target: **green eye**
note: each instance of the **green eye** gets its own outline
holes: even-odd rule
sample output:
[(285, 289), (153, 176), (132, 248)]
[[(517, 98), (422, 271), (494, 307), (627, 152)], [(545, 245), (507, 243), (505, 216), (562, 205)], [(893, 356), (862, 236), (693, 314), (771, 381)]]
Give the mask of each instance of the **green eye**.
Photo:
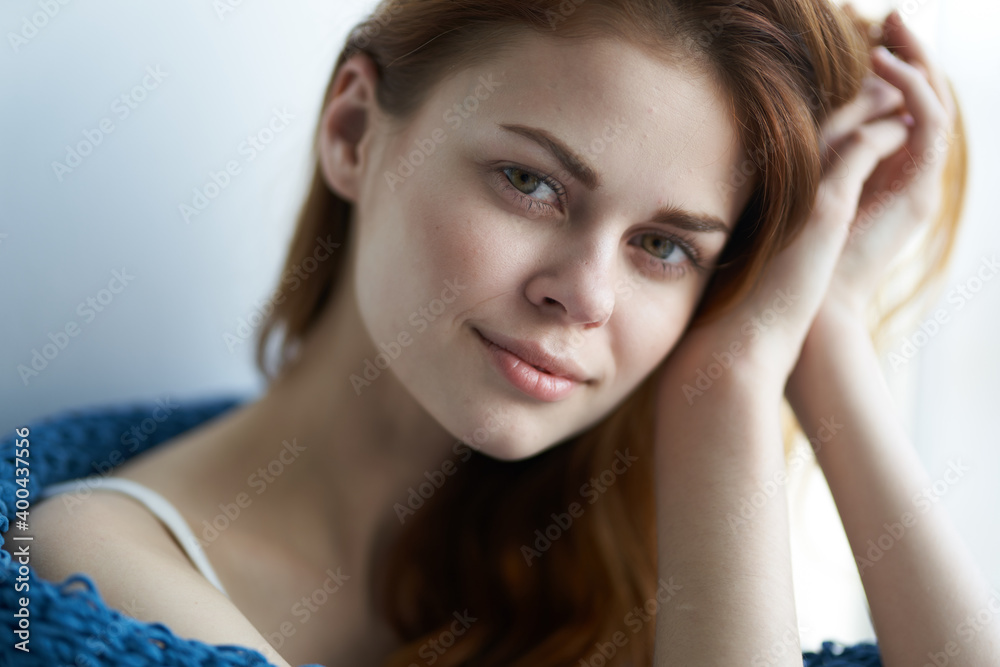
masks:
[(508, 190), (515, 202), (524, 209), (533, 213), (536, 211), (554, 212), (558, 211), (560, 202), (564, 201), (565, 192), (559, 184), (552, 179), (515, 166), (508, 166), (499, 169), (497, 173), (502, 174), (502, 181), (498, 184), (502, 190)]
[[(642, 247), (654, 255), (662, 259), (668, 259), (673, 252), (673, 250), (679, 247), (676, 243), (667, 238), (653, 235), (645, 235), (643, 238)], [(667, 254), (662, 254), (665, 249)]]
[[(541, 182), (535, 175), (523, 170), (515, 168), (508, 168), (507, 173), (511, 182), (517, 189), (525, 194), (530, 194), (538, 188)], [(522, 189), (522, 185), (527, 186), (527, 189)]]
[(692, 242), (686, 239), (673, 237), (657, 232), (644, 232), (633, 238), (629, 243), (643, 250), (643, 266), (651, 272), (668, 277), (679, 278), (687, 273), (689, 269), (698, 269), (699, 252)]

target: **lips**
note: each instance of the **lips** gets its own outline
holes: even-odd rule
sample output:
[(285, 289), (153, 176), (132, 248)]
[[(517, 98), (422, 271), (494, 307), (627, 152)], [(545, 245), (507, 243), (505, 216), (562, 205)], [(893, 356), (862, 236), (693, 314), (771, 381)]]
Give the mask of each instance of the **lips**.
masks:
[(538, 370), (550, 375), (567, 379), (583, 384), (591, 382), (587, 373), (573, 360), (550, 353), (537, 343), (510, 338), (495, 332), (484, 332), (478, 329), (474, 329), (480, 337), (510, 352)]

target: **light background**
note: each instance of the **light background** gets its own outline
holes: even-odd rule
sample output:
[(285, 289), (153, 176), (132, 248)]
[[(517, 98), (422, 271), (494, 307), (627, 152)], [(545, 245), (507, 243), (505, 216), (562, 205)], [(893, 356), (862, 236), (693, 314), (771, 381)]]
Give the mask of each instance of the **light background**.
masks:
[[(4, 432), (57, 410), (149, 398), (190, 399), (222, 393), (256, 393), (263, 387), (252, 362), (250, 340), (230, 351), (223, 338), (253, 313), (276, 283), (309, 172), (308, 150), (325, 84), (349, 28), (376, 4), (370, 1), (244, 0), (222, 14), (210, 0), (157, 3), (6, 0), (0, 7), (0, 69), (2, 154), (0, 172), (0, 430)], [(953, 460), (971, 469), (941, 499), (994, 585), (1000, 584), (1000, 484), (1000, 450), (993, 419), (998, 409), (1000, 280), (988, 281), (961, 310), (946, 299), (949, 290), (970, 278), (1000, 247), (1000, 227), (993, 199), (999, 174), (994, 159), (1000, 140), (994, 117), (1000, 98), (1000, 54), (990, 44), (1000, 20), (1000, 4), (988, 0), (858, 1), (854, 5), (876, 17), (896, 5), (953, 79), (966, 115), (972, 162), (969, 198), (963, 228), (940, 302), (951, 318), (906, 365), (885, 372), (930, 478), (939, 480)], [(815, 648), (827, 637), (849, 642), (873, 638), (859, 578), (822, 475), (813, 467), (787, 484), (793, 515), (793, 552), (800, 627), (804, 648)], [(242, 170), (202, 213), (185, 223), (177, 209), (231, 160), (239, 160)], [(72, 320), (81, 331), (26, 386), (17, 370)], [(107, 117), (115, 128), (60, 182), (51, 165)], [(114, 270), (124, 270), (135, 279), (88, 323), (76, 309), (108, 285)], [(266, 128), (276, 109), (294, 117), (253, 161), (238, 151), (246, 136)], [(141, 83), (148, 67), (165, 72), (165, 78), (123, 119), (111, 103)], [(24, 27), (45, 5), (59, 10), (33, 33)], [(10, 34), (30, 35), (23, 44), (13, 44)], [(888, 348), (899, 353), (902, 339)]]

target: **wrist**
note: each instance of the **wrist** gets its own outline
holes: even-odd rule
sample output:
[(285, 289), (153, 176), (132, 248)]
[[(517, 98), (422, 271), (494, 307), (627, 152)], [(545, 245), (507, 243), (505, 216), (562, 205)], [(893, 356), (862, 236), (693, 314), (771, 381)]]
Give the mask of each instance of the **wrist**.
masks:
[(868, 307), (872, 300), (872, 294), (864, 294), (854, 290), (838, 286), (838, 282), (833, 282), (829, 287), (820, 307), (820, 313), (829, 318), (834, 318), (844, 323), (854, 320), (865, 323)]
[(827, 299), (821, 306), (805, 339), (796, 365), (789, 377), (786, 389), (786, 395), (795, 407), (801, 397), (812, 393), (819, 387), (827, 387), (840, 382), (837, 376), (849, 372), (855, 365), (860, 355), (866, 355), (865, 350), (872, 347), (872, 341), (864, 315), (852, 304), (846, 304), (836, 299)]
[(739, 401), (755, 402), (763, 407), (779, 405), (782, 399), (787, 374), (755, 345), (748, 345), (745, 341), (735, 340), (721, 343), (702, 340), (696, 345), (688, 345), (676, 350), (662, 370), (658, 390), (658, 404), (663, 406), (665, 401), (678, 405), (687, 411), (696, 406), (715, 406), (720, 401), (726, 402)]
[(845, 351), (849, 346), (842, 344), (849, 340), (862, 340), (871, 341), (867, 323), (867, 304), (859, 300), (845, 300), (834, 295), (829, 295), (824, 300), (814, 319), (803, 345), (802, 354), (815, 353), (821, 341), (823, 348), (831, 352)]
[(737, 364), (708, 383), (688, 378), (682, 386), (675, 381), (661, 384), (654, 405), (655, 416), (654, 447), (656, 454), (655, 473), (658, 480), (677, 480), (678, 471), (701, 478), (712, 476), (728, 488), (734, 488), (750, 477), (755, 479), (772, 474), (776, 466), (783, 461), (779, 416), (783, 396), (781, 387), (766, 386), (747, 364)]

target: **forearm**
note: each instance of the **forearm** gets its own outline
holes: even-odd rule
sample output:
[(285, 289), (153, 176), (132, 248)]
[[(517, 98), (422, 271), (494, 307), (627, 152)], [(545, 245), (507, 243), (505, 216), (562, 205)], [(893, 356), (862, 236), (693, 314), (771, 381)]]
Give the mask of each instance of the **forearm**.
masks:
[[(888, 667), (923, 665), (934, 655), (952, 667), (1000, 665), (1000, 596), (994, 594), (932, 490), (933, 485), (958, 481), (965, 470), (958, 464), (930, 479), (900, 423), (869, 336), (860, 320), (833, 306), (822, 308), (807, 338), (787, 388), (788, 398), (806, 434), (819, 433), (824, 417), (842, 426), (821, 439), (816, 454), (836, 504), (861, 575), (884, 663)], [(987, 624), (974, 619), (984, 608), (990, 614)]]
[(736, 525), (732, 519), (740, 515), (741, 502), (761, 493), (762, 485), (784, 469), (778, 416), (781, 388), (766, 393), (730, 370), (690, 405), (681, 397), (681, 385), (664, 384), (657, 402), (655, 437), (659, 577), (679, 586), (674, 596), (657, 610), (655, 664), (659, 667), (742, 665), (801, 666), (802, 662), (792, 583), (786, 498), (779, 493), (758, 509), (751, 525)]

